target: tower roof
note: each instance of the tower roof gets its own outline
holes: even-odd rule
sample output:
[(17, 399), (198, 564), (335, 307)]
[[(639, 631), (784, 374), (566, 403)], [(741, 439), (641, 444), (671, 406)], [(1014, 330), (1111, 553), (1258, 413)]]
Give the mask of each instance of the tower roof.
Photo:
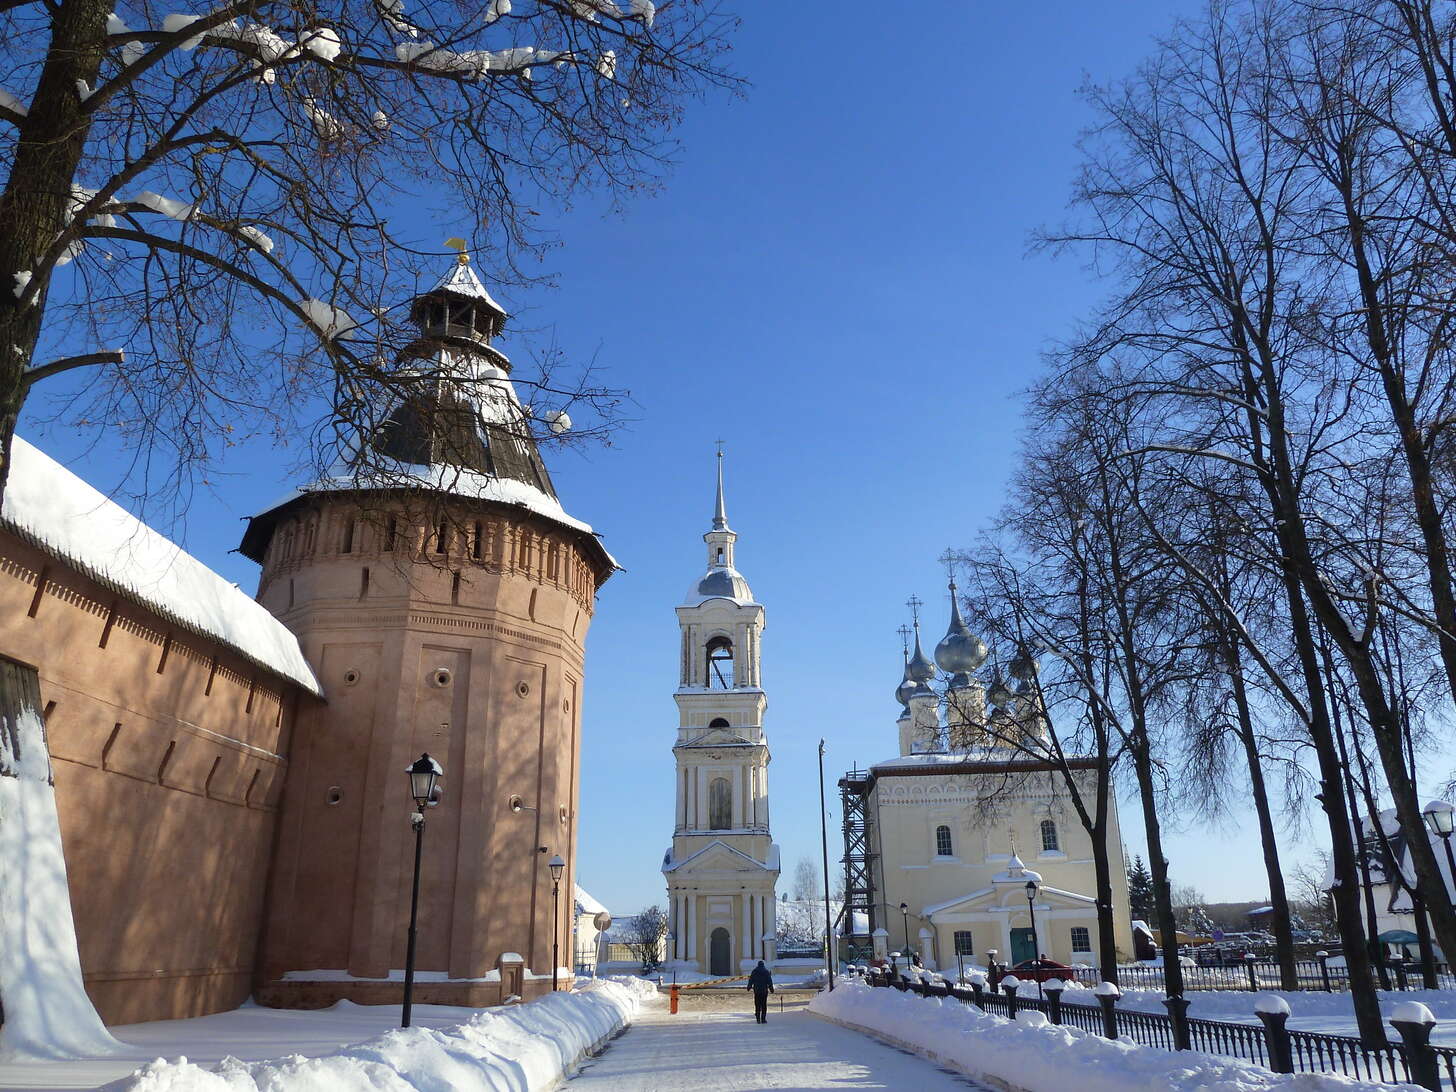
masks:
[(712, 527), (714, 531), (725, 531), (730, 530), (727, 522), (724, 496), (723, 473), (723, 452), (720, 448), (717, 454), (717, 486), (715, 512)]
[(723, 454), (720, 446), (717, 456), (715, 508), (711, 529), (703, 536), (709, 547), (708, 570), (688, 592), (684, 605), (694, 606), (710, 599), (725, 599), (740, 604), (750, 604), (755, 602), (751, 589), (745, 578), (734, 568), (734, 550), (737, 534), (728, 526), (724, 491)]
[(322, 477), (300, 487), (250, 521), (239, 551), (260, 562), (282, 509), (308, 494), (345, 491), (419, 491), (517, 506), (588, 537), (610, 569), (616, 567), (588, 525), (568, 515), (560, 503), (531, 431), (529, 413), (516, 396), (505, 357), (487, 343), (505, 317), (461, 252), (434, 286), (413, 300), (410, 313), (421, 329), (421, 338), (405, 349), (386, 403), (365, 434), (355, 438), (351, 455), (343, 457)]

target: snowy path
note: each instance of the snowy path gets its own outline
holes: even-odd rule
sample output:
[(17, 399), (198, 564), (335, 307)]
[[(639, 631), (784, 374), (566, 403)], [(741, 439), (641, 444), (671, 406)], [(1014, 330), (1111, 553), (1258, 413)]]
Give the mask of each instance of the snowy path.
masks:
[(716, 1092), (765, 1089), (913, 1089), (917, 1092), (960, 1092), (985, 1088), (969, 1078), (940, 1069), (935, 1064), (801, 1011), (770, 1012), (768, 1025), (756, 1025), (750, 1011), (685, 1012), (670, 1016), (663, 1006), (645, 1008), (635, 1024), (565, 1086), (565, 1092), (626, 1092), (689, 1089)]

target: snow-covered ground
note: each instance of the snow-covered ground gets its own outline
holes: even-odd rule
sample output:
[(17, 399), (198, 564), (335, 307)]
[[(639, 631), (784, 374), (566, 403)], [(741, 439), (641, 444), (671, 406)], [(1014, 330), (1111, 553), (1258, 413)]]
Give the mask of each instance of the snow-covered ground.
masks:
[(1032, 1092), (1063, 1092), (1071, 1081), (1080, 1092), (1133, 1092), (1137, 1090), (1223, 1092), (1417, 1092), (1414, 1085), (1363, 1082), (1331, 1075), (1279, 1075), (1245, 1062), (1196, 1052), (1173, 1052), (1138, 1046), (1126, 1040), (1111, 1041), (1073, 1028), (1051, 1026), (1040, 1012), (1026, 1010), (1013, 1022), (981, 1011), (956, 999), (931, 998), (849, 982), (832, 992), (821, 993), (810, 1003), (810, 1012), (844, 1025), (860, 1029), (997, 1085)]
[(278, 1010), (249, 1005), (234, 1011), (188, 1020), (154, 1022), (111, 1029), (122, 1045), (115, 1053), (68, 1061), (0, 1064), (0, 1089), (92, 1089), (104, 1084), (120, 1092), (252, 1092), (256, 1089), (403, 1092), (416, 1089), (549, 1089), (593, 1047), (610, 1038), (633, 1018), (642, 999), (656, 994), (642, 983), (602, 983), (578, 993), (551, 995), (528, 1004), (485, 1010), (440, 1006), (415, 1006), (411, 1029), (398, 1029), (399, 1010), (393, 1006), (360, 1006), (344, 1001), (322, 1011)]

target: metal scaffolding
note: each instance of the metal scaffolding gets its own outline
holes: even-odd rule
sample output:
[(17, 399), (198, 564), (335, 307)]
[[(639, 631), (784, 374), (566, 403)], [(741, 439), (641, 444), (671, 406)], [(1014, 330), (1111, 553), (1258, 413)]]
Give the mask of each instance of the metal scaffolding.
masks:
[[(872, 935), (877, 926), (875, 915), (874, 859), (871, 816), (868, 805), (870, 775), (868, 771), (859, 771), (856, 765), (838, 781), (841, 794), (843, 823), (845, 882), (845, 897), (841, 913), (843, 925), (840, 931), (855, 954), (850, 954), (849, 959), (867, 958), (872, 949)], [(856, 916), (862, 914), (866, 925), (862, 932), (855, 929)]]

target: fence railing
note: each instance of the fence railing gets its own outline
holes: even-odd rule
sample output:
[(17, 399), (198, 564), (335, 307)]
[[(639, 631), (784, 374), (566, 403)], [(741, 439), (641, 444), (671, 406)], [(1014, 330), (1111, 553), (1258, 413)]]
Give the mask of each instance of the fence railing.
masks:
[[(1237, 965), (1215, 966), (1183, 966), (1182, 973), (1185, 990), (1273, 990), (1284, 989), (1280, 967), (1276, 962), (1250, 960)], [(1350, 983), (1348, 971), (1343, 965), (1330, 963), (1328, 959), (1296, 960), (1296, 989), (1332, 992), (1348, 990)], [(1162, 989), (1166, 986), (1164, 968), (1138, 964), (1120, 964), (1117, 969), (1119, 984), (1125, 987)], [(1386, 968), (1391, 988), (1401, 990), (1425, 988), (1419, 963), (1391, 963)], [(1437, 988), (1456, 990), (1456, 977), (1445, 962), (1436, 966)]]
[(1334, 1073), (1375, 1082), (1410, 1082), (1430, 1090), (1456, 1089), (1456, 1048), (1434, 1046), (1428, 1041), (1434, 1024), (1392, 1019), (1402, 1041), (1369, 1047), (1355, 1037), (1287, 1029), (1288, 1010), (1255, 1013), (1262, 1025), (1188, 1018), (1186, 999), (1167, 999), (1168, 1014), (1118, 1009), (1116, 987), (1098, 993), (1096, 1006), (1062, 1002), (1060, 988), (1047, 989), (1042, 999), (1017, 996), (1018, 983), (1013, 977), (1000, 994), (986, 985), (954, 986), (942, 978), (916, 973), (914, 979), (888, 969), (855, 969), (871, 986), (895, 988), (927, 997), (952, 997), (990, 1013), (1012, 1019), (1020, 1009), (1041, 1011), (1052, 1024), (1073, 1026), (1109, 1038), (1127, 1037), (1144, 1046), (1167, 1050), (1191, 1049), (1253, 1062), (1279, 1073)]

